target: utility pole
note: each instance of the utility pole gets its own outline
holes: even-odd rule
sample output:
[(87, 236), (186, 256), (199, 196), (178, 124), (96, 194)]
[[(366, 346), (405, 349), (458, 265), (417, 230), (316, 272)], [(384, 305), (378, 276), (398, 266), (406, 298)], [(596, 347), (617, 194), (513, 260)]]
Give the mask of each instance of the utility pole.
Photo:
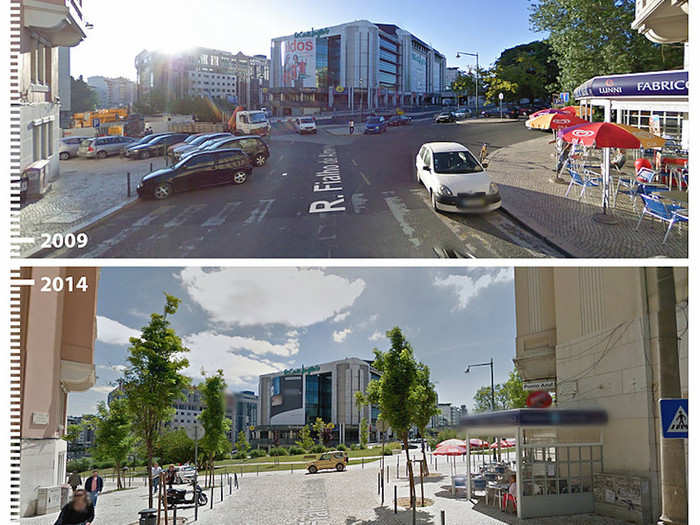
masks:
[(475, 116), (478, 116), (478, 111), (479, 103), (478, 99), (479, 93), (479, 57), (478, 52), (472, 53), (470, 52), (458, 51), (456, 57), (459, 58), (461, 54), (472, 56), (476, 58), (475, 84), (475, 94), (476, 92), (475, 101)]

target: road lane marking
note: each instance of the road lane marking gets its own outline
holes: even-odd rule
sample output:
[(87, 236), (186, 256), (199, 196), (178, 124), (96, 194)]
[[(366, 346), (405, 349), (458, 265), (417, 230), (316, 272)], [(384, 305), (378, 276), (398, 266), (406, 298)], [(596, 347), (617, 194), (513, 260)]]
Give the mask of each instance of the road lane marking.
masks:
[(402, 230), (411, 244), (413, 244), (417, 249), (421, 244), (421, 242), (416, 235), (416, 231), (408, 222), (406, 218), (409, 213), (408, 207), (406, 205), (401, 199), (392, 192), (383, 192), (387, 204), (392, 214), (399, 224)]
[(252, 211), (250, 215), (244, 222), (247, 224), (260, 223), (268, 212), (271, 206), (275, 199), (264, 199), (259, 201), (258, 205)]
[(363, 179), (367, 185), (371, 185), (371, 184), (367, 177), (364, 173), (365, 172), (360, 171), (360, 174)]
[(358, 164), (355, 159), (352, 159), (352, 164), (356, 167), (358, 167)]
[(351, 197), (352, 206), (354, 213), (358, 214), (365, 210), (368, 199), (364, 198), (364, 193), (354, 193)]
[(342, 181), (340, 174), (340, 168), (336, 151), (334, 146), (330, 145), (325, 145), (318, 157), (318, 161), (322, 166), (321, 171), (316, 171), (313, 186), (313, 193), (319, 192), (323, 194), (325, 192), (331, 192), (331, 194), (322, 196), (334, 200), (323, 200), (313, 201), (309, 207), (309, 213), (321, 213), (345, 211)]
[(207, 219), (201, 226), (205, 228), (216, 227), (224, 224), (230, 213), (234, 211), (243, 201), (236, 201), (228, 203), (215, 215)]
[(177, 227), (182, 225), (192, 217), (200, 211), (204, 209), (209, 206), (206, 204), (195, 204), (187, 207), (178, 215), (166, 223), (164, 224), (164, 228), (172, 228)]

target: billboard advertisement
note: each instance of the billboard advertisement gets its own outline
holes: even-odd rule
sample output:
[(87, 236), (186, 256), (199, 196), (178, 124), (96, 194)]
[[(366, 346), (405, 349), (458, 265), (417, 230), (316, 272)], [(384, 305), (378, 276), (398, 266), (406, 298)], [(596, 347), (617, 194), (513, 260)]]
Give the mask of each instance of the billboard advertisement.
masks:
[(270, 412), (271, 417), (270, 421), (272, 425), (285, 424), (304, 424), (302, 375), (287, 375), (274, 377), (272, 381), (271, 403)]
[(412, 50), (411, 55), (411, 91), (421, 93), (425, 93), (427, 89), (426, 83), (427, 75), (427, 61), (425, 56)]
[(314, 37), (308, 38), (292, 38), (284, 42), (283, 81), (283, 87), (305, 88), (303, 87), (313, 88), (317, 87), (316, 70), (316, 41)]

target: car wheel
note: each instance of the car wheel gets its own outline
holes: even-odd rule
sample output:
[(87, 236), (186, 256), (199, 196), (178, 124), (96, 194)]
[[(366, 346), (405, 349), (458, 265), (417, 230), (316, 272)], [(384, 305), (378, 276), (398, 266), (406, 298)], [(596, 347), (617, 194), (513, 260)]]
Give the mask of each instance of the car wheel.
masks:
[(233, 173), (233, 178), (232, 180), (234, 184), (238, 185), (243, 184), (246, 182), (248, 177), (248, 173), (244, 171), (237, 171)]
[(149, 151), (143, 151), (142, 153), (141, 151), (140, 158), (143, 159), (147, 159), (151, 156), (150, 155)]
[(99, 159), (104, 159), (107, 157), (107, 153), (104, 151), (99, 151), (98, 153), (97, 151), (96, 157)]
[(308, 472), (312, 474), (315, 474), (318, 470), (316, 466), (313, 465), (308, 468)]
[(338, 463), (336, 466), (336, 470), (340, 472), (341, 472), (345, 469), (345, 465), (341, 463)]
[(63, 152), (59, 154), (59, 159), (62, 160), (67, 160), (70, 158), (70, 154), (66, 152)]
[(418, 184), (422, 184), (422, 181), (420, 176), (420, 172), (419, 168), (416, 168), (416, 179)]
[(431, 203), (434, 211), (439, 212), (440, 212), (439, 208), (438, 207), (437, 199), (435, 194), (431, 189), (430, 195), (431, 199)]
[(266, 159), (265, 155), (261, 154), (259, 154), (255, 156), (255, 164), (257, 167), (261, 167), (262, 166), (266, 163)]
[(171, 196), (172, 192), (173, 192), (171, 183), (164, 182), (159, 184), (154, 188), (153, 193), (154, 197), (159, 200), (164, 200)]

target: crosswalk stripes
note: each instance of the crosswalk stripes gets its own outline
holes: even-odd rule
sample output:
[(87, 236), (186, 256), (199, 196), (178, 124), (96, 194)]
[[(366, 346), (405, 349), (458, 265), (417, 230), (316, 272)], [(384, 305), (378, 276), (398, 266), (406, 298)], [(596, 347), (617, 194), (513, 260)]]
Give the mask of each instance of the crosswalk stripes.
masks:
[(200, 211), (208, 207), (208, 204), (195, 204), (187, 207), (179, 214), (166, 223), (164, 224), (164, 228), (171, 228), (180, 226), (186, 223), (190, 217), (194, 216)]
[(226, 221), (227, 217), (239, 207), (243, 203), (240, 201), (236, 201), (234, 202), (230, 202), (224, 205), (222, 209), (215, 215), (209, 218), (201, 224), (202, 227), (207, 228), (211, 228), (223, 225)]

